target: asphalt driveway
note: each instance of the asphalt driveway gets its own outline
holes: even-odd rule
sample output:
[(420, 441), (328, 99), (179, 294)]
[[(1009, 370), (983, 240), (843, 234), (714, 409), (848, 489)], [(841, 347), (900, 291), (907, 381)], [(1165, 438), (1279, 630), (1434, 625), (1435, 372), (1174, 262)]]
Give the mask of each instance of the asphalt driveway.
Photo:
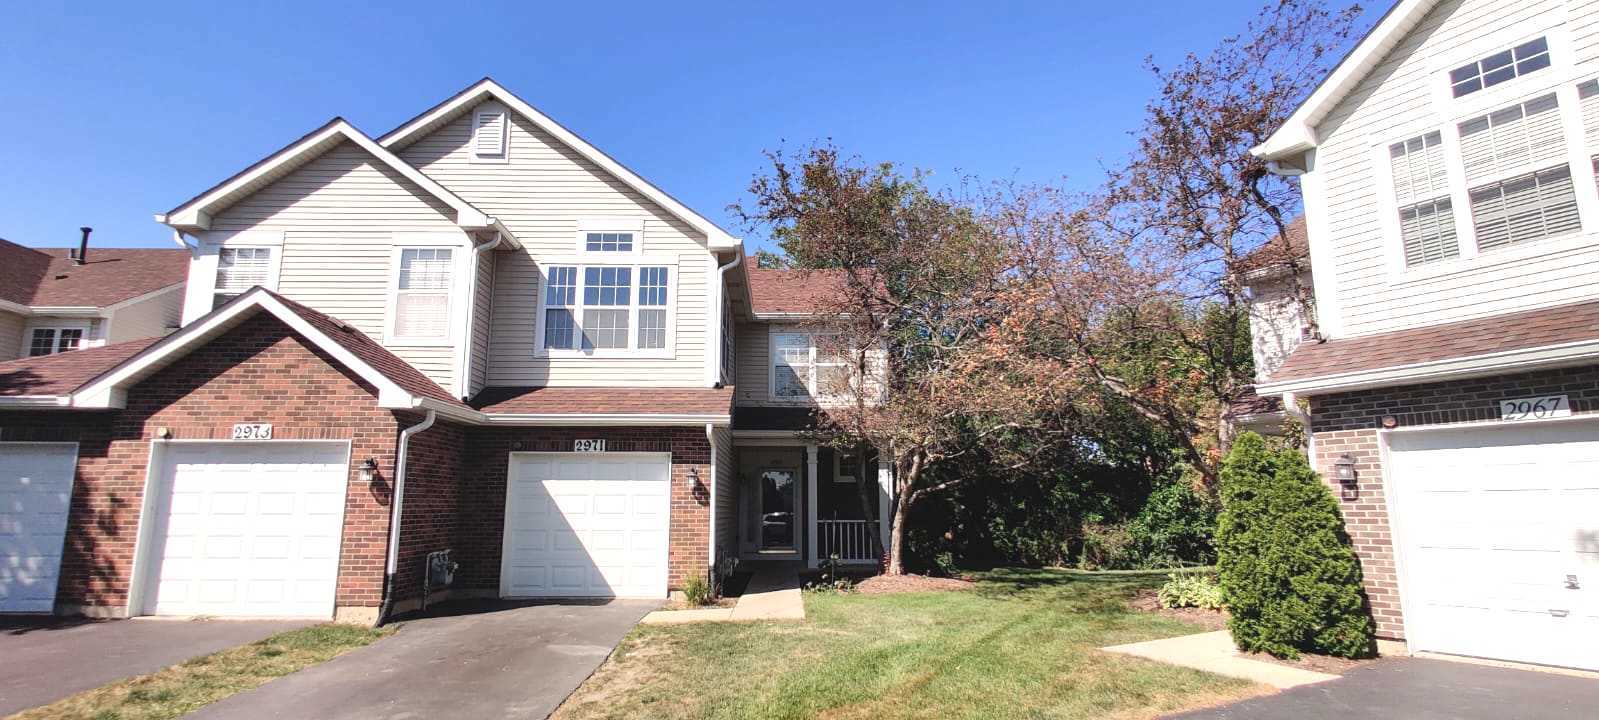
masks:
[(0, 716), (43, 704), (120, 679), (148, 673), (199, 656), (259, 640), (275, 633), (312, 624), (304, 621), (266, 621), (141, 619), (96, 621), (54, 618), (7, 617), (0, 620)]
[(618, 642), (644, 615), (659, 606), (659, 601), (613, 601), (589, 603), (532, 604), (480, 603), (441, 606), (447, 614), (408, 621), (391, 637), (203, 708), (189, 718), (226, 718), (234, 720), (262, 718), (375, 719), (546, 717), (605, 660)]
[(1173, 716), (1185, 720), (1256, 720), (1290, 718), (1298, 720), (1347, 720), (1351, 718), (1403, 718), (1407, 720), (1564, 720), (1594, 716), (1599, 704), (1599, 679), (1595, 679), (1419, 658), (1397, 657), (1380, 660), (1350, 672), (1337, 680), (1305, 686), (1223, 707)]

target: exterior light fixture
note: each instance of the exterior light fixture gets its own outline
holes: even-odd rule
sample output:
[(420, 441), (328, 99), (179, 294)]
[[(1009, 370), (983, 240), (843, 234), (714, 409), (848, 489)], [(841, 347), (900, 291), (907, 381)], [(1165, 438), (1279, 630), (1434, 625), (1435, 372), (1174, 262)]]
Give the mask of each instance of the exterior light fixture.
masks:
[(1335, 462), (1335, 476), (1338, 481), (1346, 484), (1355, 482), (1356, 476), (1356, 460), (1351, 454), (1346, 453), (1339, 456)]
[(377, 464), (374, 458), (367, 458), (358, 468), (360, 482), (371, 483), (374, 479), (377, 469)]

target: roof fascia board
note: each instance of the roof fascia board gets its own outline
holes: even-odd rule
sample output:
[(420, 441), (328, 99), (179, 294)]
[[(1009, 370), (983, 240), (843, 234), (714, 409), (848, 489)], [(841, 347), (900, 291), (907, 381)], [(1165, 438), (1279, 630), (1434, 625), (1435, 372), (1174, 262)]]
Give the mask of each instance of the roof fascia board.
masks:
[(1438, 0), (1399, 0), (1384, 15), (1275, 132), (1250, 152), (1256, 156), (1267, 160), (1284, 158), (1299, 154), (1320, 144), (1315, 128), (1336, 105), (1344, 99), (1436, 4)]
[(244, 314), (260, 309), (269, 312), (379, 390), (379, 406), (387, 408), (412, 408), (416, 403), (415, 397), (286, 307), (261, 288), (256, 288), (216, 311), (208, 317), (184, 327), (85, 384), (72, 394), (72, 406), (88, 408), (120, 408), (125, 406), (126, 385), (141, 372), (154, 369), (164, 360), (183, 353), (210, 339), (211, 333), (221, 333)]
[(453, 115), (464, 108), (478, 103), (487, 97), (492, 97), (511, 108), (586, 158), (666, 210), (705, 234), (710, 250), (742, 249), (742, 243), (650, 182), (491, 79), (486, 78), (381, 137), (377, 140), (385, 147), (398, 151), (431, 130), (431, 125), (440, 118)]
[(1277, 382), (1268, 381), (1258, 385), (1257, 394), (1270, 395), (1290, 392), (1302, 395), (1319, 395), (1328, 393), (1439, 381), (1578, 364), (1599, 359), (1599, 340), (1586, 340), (1573, 343), (1519, 349), (1474, 356)]
[(493, 227), (492, 219), (340, 118), (336, 118), (328, 124), (268, 157), (202, 195), (167, 213), (154, 216), (157, 221), (181, 231), (210, 229), (212, 215), (218, 210), (219, 201), (262, 177), (287, 165), (303, 159), (306, 154), (337, 136), (349, 140), (452, 208), (456, 213), (455, 223), (462, 228), (480, 229)]
[(0, 397), (0, 407), (36, 408), (40, 407), (53, 408), (63, 408), (71, 405), (71, 396), (55, 395), (27, 395), (25, 396), (12, 396)]
[(643, 413), (481, 413), (485, 423), (490, 425), (553, 426), (678, 426), (729, 425), (731, 421), (730, 414), (665, 414)]

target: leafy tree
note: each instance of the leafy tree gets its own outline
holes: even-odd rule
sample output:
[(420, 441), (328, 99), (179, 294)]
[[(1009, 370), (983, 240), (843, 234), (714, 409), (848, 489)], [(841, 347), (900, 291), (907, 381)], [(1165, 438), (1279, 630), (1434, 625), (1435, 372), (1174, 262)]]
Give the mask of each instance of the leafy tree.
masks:
[(1260, 436), (1248, 431), (1239, 437), (1222, 467), (1222, 507), (1217, 532), (1219, 577), (1231, 615), (1228, 625), (1236, 644), (1243, 650), (1296, 659), (1301, 651), (1348, 657), (1367, 657), (1374, 651), (1373, 628), (1361, 584), (1361, 569), (1345, 532), (1336, 500), (1297, 449), (1271, 450)]

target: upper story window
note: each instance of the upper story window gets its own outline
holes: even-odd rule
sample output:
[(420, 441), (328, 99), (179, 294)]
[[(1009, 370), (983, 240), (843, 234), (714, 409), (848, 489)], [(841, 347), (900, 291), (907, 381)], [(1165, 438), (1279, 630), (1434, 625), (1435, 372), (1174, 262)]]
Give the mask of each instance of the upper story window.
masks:
[(539, 334), (541, 351), (576, 351), (614, 355), (667, 350), (670, 346), (672, 274), (668, 266), (559, 265), (547, 267), (540, 301)]
[(844, 396), (851, 388), (849, 354), (843, 347), (841, 336), (834, 334), (795, 333), (773, 333), (771, 343), (771, 394), (774, 399), (798, 400), (813, 397), (819, 398)]
[(634, 248), (634, 234), (629, 232), (590, 232), (585, 234), (585, 250), (591, 252), (632, 252)]
[(418, 247), (397, 248), (398, 258), (389, 306), (392, 317), (389, 327), (389, 338), (391, 342), (448, 340), (450, 333), (450, 302), (454, 271), (454, 254), (452, 248)]
[(1459, 255), (1443, 153), (1441, 132), (1435, 131), (1389, 145), (1389, 155), (1407, 267), (1454, 258)]
[(219, 250), (212, 308), (218, 307), (255, 286), (269, 287), (272, 283), (273, 269), (272, 247), (224, 247)]
[(82, 348), (86, 329), (82, 327), (33, 327), (30, 332), (28, 357), (34, 357), (75, 350)]
[(1551, 62), (1547, 37), (1539, 38), (1493, 54), (1450, 71), (1451, 93), (1458, 98), (1550, 66)]
[(1518, 243), (1574, 232), (1581, 228), (1570, 167), (1567, 162), (1565, 140), (1557, 97), (1553, 92), (1459, 123), (1458, 127), (1472, 220), (1479, 250), (1485, 251)]
[(472, 135), (471, 148), (474, 160), (486, 162), (505, 162), (508, 158), (509, 117), (503, 108), (485, 107), (475, 111)]

